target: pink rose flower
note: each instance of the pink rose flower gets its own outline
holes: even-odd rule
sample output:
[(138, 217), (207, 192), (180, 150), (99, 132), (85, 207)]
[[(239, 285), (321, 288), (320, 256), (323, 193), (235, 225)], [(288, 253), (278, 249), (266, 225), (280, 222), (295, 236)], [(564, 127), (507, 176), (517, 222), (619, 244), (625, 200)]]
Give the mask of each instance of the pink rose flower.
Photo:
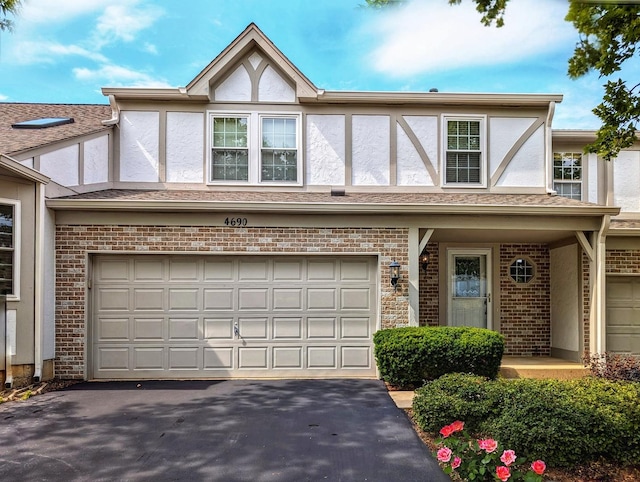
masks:
[(445, 426), (438, 432), (445, 438), (446, 438), (450, 436), (454, 431), (451, 424), (446, 426)]
[(515, 452), (512, 450), (505, 450), (500, 458), (500, 459), (506, 466), (510, 466), (514, 461), (515, 463), (516, 457)]
[(462, 431), (464, 428), (464, 422), (460, 421), (454, 421), (450, 426), (454, 432)]
[(546, 469), (546, 464), (541, 460), (536, 460), (531, 464), (531, 468), (536, 474), (541, 475), (543, 474)]
[(491, 439), (484, 439), (482, 440), (478, 440), (478, 444), (481, 449), (486, 451), (487, 453), (491, 453), (497, 449), (498, 444), (495, 440)]
[(454, 469), (458, 468), (461, 464), (461, 458), (456, 456), (453, 460), (451, 464), (452, 469)]
[(437, 451), (437, 457), (438, 461), (443, 462), (449, 462), (451, 460), (452, 452), (448, 447), (443, 447)]
[(496, 468), (496, 475), (502, 482), (506, 482), (510, 477), (511, 475), (510, 470), (508, 467), (504, 466), (500, 466)]

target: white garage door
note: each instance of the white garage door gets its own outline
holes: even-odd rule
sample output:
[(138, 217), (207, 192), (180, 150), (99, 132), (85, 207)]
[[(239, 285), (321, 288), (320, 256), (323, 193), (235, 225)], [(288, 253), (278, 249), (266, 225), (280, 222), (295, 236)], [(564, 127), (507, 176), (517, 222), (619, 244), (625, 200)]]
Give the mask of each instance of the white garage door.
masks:
[(609, 276), (607, 280), (606, 292), (607, 296), (607, 329), (606, 346), (608, 352), (621, 353), (640, 355), (640, 277), (619, 277)]
[(377, 323), (376, 261), (375, 257), (211, 256), (116, 256), (106, 255), (93, 258), (91, 358), (92, 378), (141, 379), (292, 377), (374, 377), (376, 373), (372, 347), (372, 336)]

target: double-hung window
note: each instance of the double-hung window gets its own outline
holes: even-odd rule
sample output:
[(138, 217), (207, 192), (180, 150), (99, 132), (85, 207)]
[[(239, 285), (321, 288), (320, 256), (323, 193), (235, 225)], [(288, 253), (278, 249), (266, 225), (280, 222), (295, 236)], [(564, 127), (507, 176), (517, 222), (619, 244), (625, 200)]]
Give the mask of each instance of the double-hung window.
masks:
[(18, 272), (17, 246), (19, 239), (19, 233), (16, 222), (19, 216), (19, 203), (0, 199), (0, 295), (6, 295), (15, 297), (19, 297), (18, 288)]
[(583, 176), (582, 153), (578, 152), (555, 152), (553, 159), (553, 189), (561, 196), (573, 199), (582, 200), (582, 182)]
[(445, 186), (458, 186), (481, 187), (485, 186), (485, 172), (483, 118), (446, 117), (444, 126), (445, 130), (444, 181)]
[(254, 184), (297, 184), (301, 183), (300, 134), (300, 117), (296, 115), (265, 115), (257, 113), (251, 113), (239, 115), (212, 113), (210, 118), (211, 132), (211, 141), (210, 182), (215, 183)]

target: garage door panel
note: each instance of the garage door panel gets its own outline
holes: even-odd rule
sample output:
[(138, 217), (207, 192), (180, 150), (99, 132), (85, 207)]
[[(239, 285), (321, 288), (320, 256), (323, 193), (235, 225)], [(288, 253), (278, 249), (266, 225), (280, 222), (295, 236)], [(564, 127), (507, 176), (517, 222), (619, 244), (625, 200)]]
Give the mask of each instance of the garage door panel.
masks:
[(371, 301), (370, 290), (367, 288), (343, 288), (341, 291), (341, 309), (346, 310), (369, 310), (371, 307)]
[(267, 369), (268, 367), (267, 363), (268, 359), (268, 347), (239, 347), (238, 352), (238, 369)]
[(218, 289), (210, 288), (212, 289), (206, 288), (204, 291), (204, 311), (221, 310), (234, 310), (233, 306), (234, 290), (230, 288), (216, 288)]
[(607, 298), (606, 325), (606, 352), (640, 355), (640, 277), (634, 276), (608, 276), (607, 281), (606, 294)]
[(285, 347), (273, 347), (273, 369), (303, 369), (303, 350), (302, 346), (289, 346)]
[(97, 309), (102, 312), (109, 311), (128, 311), (130, 308), (130, 293), (128, 289), (122, 288), (101, 288), (98, 290), (97, 301)]
[(131, 338), (130, 329), (130, 323), (129, 318), (111, 318), (101, 317), (97, 319), (97, 335), (98, 341), (102, 341), (106, 342), (111, 341), (127, 341)]
[(248, 310), (268, 310), (268, 288), (258, 288), (254, 289), (248, 288), (240, 288), (238, 291), (238, 307), (239, 311)]
[(238, 318), (239, 334), (242, 339), (266, 339), (268, 334), (268, 317), (243, 318)]
[(239, 269), (238, 280), (242, 282), (247, 281), (257, 282), (258, 281), (269, 281), (268, 272), (268, 261), (266, 260), (253, 261), (239, 260)]
[(172, 255), (101, 255), (94, 258), (93, 300), (91, 335), (92, 377), (132, 379), (157, 378), (312, 377), (372, 377), (376, 375), (371, 339), (377, 323), (377, 261), (375, 257), (341, 256)]
[(331, 340), (336, 339), (336, 317), (307, 317), (307, 335), (309, 339), (329, 339)]
[(169, 318), (169, 340), (199, 340), (199, 318)]
[(165, 290), (161, 288), (140, 288), (133, 290), (134, 301), (133, 306), (134, 310), (139, 311), (164, 311)]
[(273, 281), (277, 282), (280, 281), (303, 281), (303, 265), (302, 260), (294, 261), (289, 261), (279, 260), (275, 259), (273, 266)]
[(300, 288), (275, 288), (272, 290), (273, 296), (273, 310), (303, 310), (303, 290)]
[(200, 350), (196, 347), (169, 347), (169, 370), (199, 370), (199, 358), (200, 360), (199, 352)]
[(303, 328), (302, 324), (303, 322), (302, 317), (294, 318), (273, 317), (273, 339), (277, 340), (280, 339), (301, 339), (303, 334)]
[(168, 309), (171, 311), (199, 311), (199, 290), (195, 288), (190, 288), (188, 289), (169, 289), (169, 305)]
[(364, 346), (343, 346), (341, 349), (341, 359), (342, 361), (341, 368), (351, 369), (355, 368), (357, 369), (370, 368), (371, 364), (371, 352), (370, 347)]
[(199, 276), (198, 269), (199, 264), (197, 260), (170, 259), (169, 262), (169, 281), (192, 281), (196, 282), (200, 280)]
[(204, 355), (204, 364), (203, 368), (206, 370), (229, 370), (233, 369), (234, 349), (230, 347), (208, 347), (203, 349)]
[(216, 260), (206, 260), (204, 263), (204, 281), (234, 281), (234, 265), (233, 261), (226, 259), (218, 259)]
[(317, 368), (325, 368), (337, 369), (337, 350), (335, 346), (310, 346), (307, 348), (308, 368), (312, 369)]
[(341, 317), (341, 337), (344, 339), (361, 339), (365, 340), (370, 338), (372, 335), (370, 327), (371, 327), (371, 319), (367, 317)]
[(164, 318), (136, 318), (133, 319), (134, 330), (133, 339), (135, 341), (163, 341), (165, 337), (164, 332)]
[(165, 281), (165, 264), (162, 259), (152, 258), (133, 258), (133, 281), (143, 282), (150, 281), (161, 282)]
[(233, 330), (234, 318), (208, 318), (204, 320), (204, 339), (232, 339), (233, 335)]
[(337, 288), (309, 288), (307, 291), (307, 305), (309, 310), (337, 310)]

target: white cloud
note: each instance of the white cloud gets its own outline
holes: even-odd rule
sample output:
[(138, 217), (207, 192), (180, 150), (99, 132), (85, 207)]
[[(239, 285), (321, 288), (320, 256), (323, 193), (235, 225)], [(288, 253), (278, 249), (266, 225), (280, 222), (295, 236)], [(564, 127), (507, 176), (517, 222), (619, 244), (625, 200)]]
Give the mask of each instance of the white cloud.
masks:
[(82, 47), (75, 45), (65, 45), (58, 43), (39, 41), (22, 41), (17, 44), (15, 48), (10, 51), (13, 62), (24, 65), (40, 63), (54, 63), (62, 57), (71, 57), (73, 56), (85, 58), (98, 62), (107, 62), (106, 57), (98, 52), (88, 50)]
[[(29, 0), (24, 2), (20, 12), (20, 20), (29, 23), (44, 23), (51, 24), (65, 21), (100, 10), (108, 6), (118, 2), (123, 3), (123, 0), (66, 0), (62, 1), (58, 0)], [(131, 3), (138, 0), (124, 0), (124, 3)]]
[(399, 77), (432, 71), (439, 71), (481, 65), (493, 65), (518, 60), (544, 52), (550, 52), (577, 39), (572, 26), (564, 21), (568, 4), (554, 0), (519, 0), (508, 3), (504, 27), (500, 28), (483, 26), (473, 4), (467, 1), (458, 6), (450, 6), (444, 1), (430, 1), (412, 0), (406, 6), (390, 11), (377, 19), (373, 27), (375, 36), (380, 37), (380, 45), (370, 54), (375, 70)]
[(100, 46), (118, 40), (129, 42), (133, 41), (139, 32), (151, 26), (159, 18), (164, 14), (163, 10), (154, 6), (138, 7), (130, 5), (120, 4), (108, 6), (98, 20), (96, 28), (96, 40)]
[(0, 102), (3, 102), (8, 100), (9, 98), (8, 96), (1, 94), (0, 95)]
[(145, 42), (143, 46), (143, 50), (148, 53), (155, 55), (159, 54), (158, 53), (158, 49), (157, 49), (156, 45), (152, 44), (148, 42)]
[(124, 67), (110, 64), (104, 65), (97, 69), (81, 68), (77, 68), (73, 69), (73, 73), (78, 80), (85, 81), (100, 81), (101, 85), (137, 87), (172, 87), (164, 79), (155, 79), (145, 72), (137, 71)]

